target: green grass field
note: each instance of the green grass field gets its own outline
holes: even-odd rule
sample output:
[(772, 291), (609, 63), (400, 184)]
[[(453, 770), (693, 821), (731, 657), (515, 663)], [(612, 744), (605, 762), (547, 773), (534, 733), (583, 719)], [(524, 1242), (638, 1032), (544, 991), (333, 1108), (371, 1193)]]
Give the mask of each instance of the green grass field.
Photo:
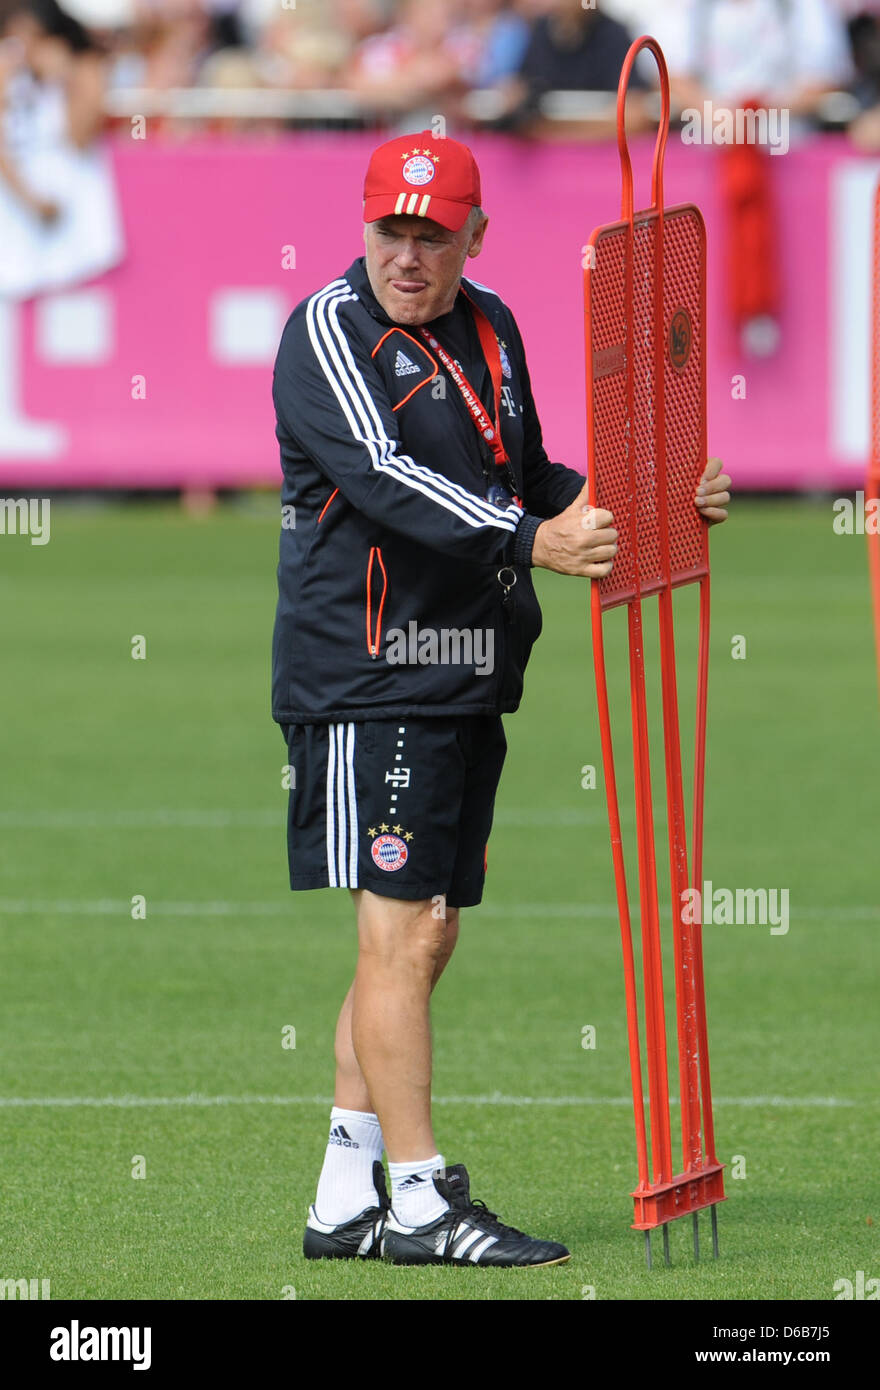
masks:
[[(729, 1200), (719, 1210), (722, 1260), (693, 1266), (689, 1222), (672, 1229), (673, 1266), (645, 1274), (642, 1237), (630, 1230), (635, 1164), (621, 964), (592, 677), (586, 583), (540, 574), (545, 620), (520, 711), (506, 720), (510, 750), (499, 797), (484, 905), (463, 915), (462, 943), (435, 997), (437, 1137), (448, 1162), (466, 1161), (476, 1194), (511, 1223), (570, 1244), (570, 1264), (539, 1271), (413, 1270), (304, 1262), (300, 1236), (325, 1146), (335, 1015), (354, 966), (354, 931), (347, 891), (290, 895), (286, 878), (282, 740), (268, 713), (269, 649), (275, 595), (276, 513), (269, 498), (193, 520), (175, 508), (54, 507), (50, 545), (0, 539), (4, 698), (0, 724), (2, 964), (0, 1026), (0, 1278), (51, 1278), (52, 1299), (280, 1299), (292, 1288), (299, 1299), (631, 1299), (833, 1299), (836, 1279), (880, 1276), (877, 1135), (878, 804), (880, 731), (863, 539), (832, 536), (830, 502), (743, 502), (713, 542), (713, 618), (705, 873), (717, 886), (789, 889), (790, 931), (755, 925), (705, 927), (705, 958), (717, 1136)], [(677, 599), (683, 652), (695, 618), (694, 594)], [(682, 659), (682, 711), (690, 721), (692, 662)], [(620, 613), (609, 616), (609, 659), (619, 664)], [(581, 767), (598, 766), (597, 789), (581, 788)], [(146, 661), (130, 657), (134, 636), (146, 637)], [(746, 659), (731, 658), (732, 637), (746, 637)], [(146, 919), (130, 916), (135, 894), (146, 896)], [(284, 1027), (296, 1028), (296, 1050), (281, 1047)], [(596, 1028), (596, 1048), (581, 1047), (584, 1026)], [(145, 1160), (146, 1177), (132, 1178), (135, 1155)]]

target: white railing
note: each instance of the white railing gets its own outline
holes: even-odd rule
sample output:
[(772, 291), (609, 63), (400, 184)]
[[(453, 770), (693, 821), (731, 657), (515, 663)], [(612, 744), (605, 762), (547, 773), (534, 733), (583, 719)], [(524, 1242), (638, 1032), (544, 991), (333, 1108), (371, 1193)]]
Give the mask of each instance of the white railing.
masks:
[[(287, 90), (276, 88), (245, 88), (237, 89), (206, 87), (156, 89), (139, 87), (112, 88), (104, 97), (107, 116), (122, 119), (136, 116), (190, 120), (232, 119), (318, 122), (328, 126), (350, 123), (396, 125), (405, 120), (405, 113), (389, 111), (376, 102), (341, 89)], [(617, 93), (561, 90), (544, 93), (537, 104), (540, 116), (550, 122), (606, 122), (616, 114)], [(504, 95), (498, 89), (474, 89), (461, 100), (465, 116), (476, 124), (495, 122), (504, 112)], [(824, 95), (816, 105), (820, 121), (833, 126), (844, 126), (859, 113), (859, 102), (848, 92), (832, 92)], [(645, 93), (646, 110), (652, 119), (660, 118), (660, 94), (653, 90)]]
[[(246, 119), (319, 121), (328, 124), (357, 122), (370, 123), (380, 120), (383, 124), (403, 119), (402, 113), (391, 113), (380, 104), (341, 89), (301, 90), (265, 89), (261, 88), (237, 89), (204, 87), (156, 89), (137, 87), (113, 88), (104, 99), (107, 115), (117, 118), (140, 116), (179, 119)], [(606, 120), (616, 109), (616, 93), (598, 92), (549, 92), (540, 99), (540, 114), (550, 120)], [(504, 95), (495, 88), (471, 90), (462, 100), (465, 116), (478, 123), (496, 121), (503, 113)]]

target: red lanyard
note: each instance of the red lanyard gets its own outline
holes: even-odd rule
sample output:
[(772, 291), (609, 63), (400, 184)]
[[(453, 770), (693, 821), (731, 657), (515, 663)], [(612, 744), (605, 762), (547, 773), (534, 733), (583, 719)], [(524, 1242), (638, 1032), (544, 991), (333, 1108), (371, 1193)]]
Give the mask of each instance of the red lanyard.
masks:
[(491, 420), (479, 397), (467, 378), (431, 332), (422, 326), (420, 332), (437, 355), (463, 397), (471, 419), (483, 438), (491, 445), (497, 468), (505, 468), (510, 463), (502, 440), (499, 417), (502, 386), (502, 368), (498, 339), (488, 319), (481, 309), (462, 291), (470, 303), (481, 345), (491, 376), (494, 392), (495, 420)]

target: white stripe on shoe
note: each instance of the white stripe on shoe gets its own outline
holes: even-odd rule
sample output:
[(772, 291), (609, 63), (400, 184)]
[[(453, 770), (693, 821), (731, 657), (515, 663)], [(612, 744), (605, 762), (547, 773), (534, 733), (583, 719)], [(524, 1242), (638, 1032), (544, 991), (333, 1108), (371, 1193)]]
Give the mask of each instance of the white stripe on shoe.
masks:
[(479, 1230), (475, 1228), (466, 1226), (463, 1231), (454, 1244), (451, 1252), (455, 1258), (463, 1257), (473, 1244), (480, 1239), (481, 1234)]
[(491, 1235), (487, 1235), (484, 1240), (474, 1247), (469, 1253), (468, 1258), (472, 1263), (477, 1263), (483, 1253), (497, 1242), (497, 1238)]
[(358, 1255), (367, 1255), (379, 1239), (382, 1227), (381, 1219), (374, 1223), (364, 1236), (358, 1248)]
[(337, 1229), (336, 1224), (322, 1222), (317, 1216), (315, 1205), (310, 1205), (307, 1223), (307, 1227), (324, 1234), (333, 1234)]

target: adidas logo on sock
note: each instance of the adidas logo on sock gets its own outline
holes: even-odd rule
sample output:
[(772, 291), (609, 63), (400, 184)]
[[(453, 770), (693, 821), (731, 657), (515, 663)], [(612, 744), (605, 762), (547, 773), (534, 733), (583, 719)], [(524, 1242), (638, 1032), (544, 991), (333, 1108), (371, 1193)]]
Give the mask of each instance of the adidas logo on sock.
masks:
[(398, 377), (414, 374), (419, 374), (422, 369), (413, 362), (400, 350), (398, 350), (395, 361), (395, 372)]
[(400, 1191), (412, 1189), (426, 1182), (425, 1177), (414, 1174), (409, 1176), (400, 1183), (399, 1189)]
[(339, 1124), (331, 1128), (328, 1143), (335, 1144), (344, 1147), (355, 1149), (360, 1147), (359, 1143), (352, 1140), (343, 1126)]

